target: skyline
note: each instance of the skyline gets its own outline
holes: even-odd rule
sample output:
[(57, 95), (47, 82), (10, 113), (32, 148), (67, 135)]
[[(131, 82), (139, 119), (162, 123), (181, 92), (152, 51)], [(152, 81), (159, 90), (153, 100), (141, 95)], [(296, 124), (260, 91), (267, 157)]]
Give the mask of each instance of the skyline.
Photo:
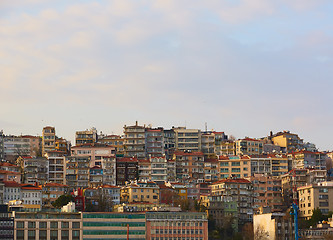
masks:
[(105, 133), (121, 134), (123, 125), (133, 125), (137, 119), (140, 124), (150, 124), (167, 128), (186, 125), (190, 128), (204, 129), (206, 121), (210, 130), (222, 131), (237, 138), (267, 136), (271, 130), (275, 132), (286, 130), (296, 133), (305, 141), (313, 142), (321, 150), (333, 150), (333, 145), (329, 137), (333, 132), (332, 122), (333, 116), (330, 100), (330, 90), (333, 86), (332, 77), (332, 17), (333, 4), (323, 0), (275, 1), (271, 0), (209, 1), (52, 1), (28, 0), (24, 2), (7, 0), (0, 3), (0, 57), (1, 109), (0, 128), (7, 134), (41, 134), (43, 126), (54, 126), (58, 135), (74, 142), (75, 131), (94, 127)]

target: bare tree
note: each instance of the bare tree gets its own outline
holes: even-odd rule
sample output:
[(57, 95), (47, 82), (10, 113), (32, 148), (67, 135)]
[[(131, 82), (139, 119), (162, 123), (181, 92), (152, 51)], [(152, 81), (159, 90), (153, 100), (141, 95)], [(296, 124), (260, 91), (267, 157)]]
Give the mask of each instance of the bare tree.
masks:
[(254, 240), (269, 240), (269, 233), (266, 231), (265, 230), (263, 226), (262, 225), (258, 225), (255, 230), (254, 233)]

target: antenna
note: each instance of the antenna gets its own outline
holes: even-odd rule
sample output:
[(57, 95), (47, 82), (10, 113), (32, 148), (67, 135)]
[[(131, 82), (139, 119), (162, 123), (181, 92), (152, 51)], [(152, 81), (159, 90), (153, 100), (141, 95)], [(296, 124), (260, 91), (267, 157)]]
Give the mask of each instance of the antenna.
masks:
[(205, 131), (207, 134), (207, 122), (205, 122)]

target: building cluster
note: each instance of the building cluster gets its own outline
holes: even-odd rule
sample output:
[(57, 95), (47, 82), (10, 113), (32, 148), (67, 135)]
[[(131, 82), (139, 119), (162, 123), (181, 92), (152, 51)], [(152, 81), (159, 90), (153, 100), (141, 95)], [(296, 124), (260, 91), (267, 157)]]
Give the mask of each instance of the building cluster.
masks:
[[(237, 232), (247, 223), (254, 223), (259, 216), (276, 219), (289, 228), (284, 231), (275, 231), (288, 239), (293, 233), (292, 224), (286, 220), (284, 213), (297, 197), (301, 218), (309, 219), (312, 215), (313, 210), (319, 208), (324, 215), (333, 210), (333, 184), (330, 180), (332, 164), (332, 153), (318, 151), (314, 144), (305, 142), (296, 134), (285, 131), (258, 138), (247, 137), (240, 139), (230, 138), (223, 132), (174, 127), (170, 129), (154, 128), (150, 125), (139, 125), (137, 121), (133, 126), (124, 126), (123, 135), (106, 135), (94, 128), (75, 132), (75, 145), (65, 139), (57, 136), (55, 128), (48, 126), (43, 128), (41, 136), (16, 136), (0, 134), (0, 202), (20, 210), (16, 212), (15, 218), (29, 219), (28, 214), (37, 214), (44, 209), (50, 209), (59, 196), (70, 194), (83, 197), (82, 203), (76, 205), (83, 213), (77, 218), (80, 224), (80, 236), (97, 234), (100, 226), (102, 232), (107, 230), (94, 219), (91, 223), (89, 219), (96, 215), (85, 213), (86, 209), (99, 211), (116, 212), (121, 216), (120, 212), (134, 212), (147, 211), (142, 227), (149, 227), (150, 231), (144, 233), (152, 239), (158, 239), (165, 234), (195, 234), (189, 239), (200, 239), (196, 235), (202, 229), (194, 222), (181, 224), (181, 213), (166, 215), (156, 213), (161, 209), (168, 211), (178, 209), (190, 202), (202, 205), (218, 227), (224, 228), (228, 222)], [(72, 239), (78, 232), (63, 232), (58, 224), (53, 233), (48, 230), (40, 230), (35, 232), (37, 238), (42, 239), (45, 234), (57, 234)], [(15, 225), (17, 239), (29, 233), (29, 220), (19, 221)], [(34, 222), (31, 228), (37, 228), (39, 223)], [(165, 218), (171, 218), (167, 223), (160, 221)], [(113, 226), (111, 220), (107, 223)]]

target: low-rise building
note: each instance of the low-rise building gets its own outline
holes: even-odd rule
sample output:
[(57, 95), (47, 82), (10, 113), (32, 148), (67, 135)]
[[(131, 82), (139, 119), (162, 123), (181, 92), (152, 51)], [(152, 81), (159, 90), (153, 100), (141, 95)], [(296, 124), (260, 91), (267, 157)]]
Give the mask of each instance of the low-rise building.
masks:
[(236, 155), (255, 155), (262, 154), (263, 150), (263, 141), (256, 139), (245, 137), (247, 138), (237, 140), (236, 143)]
[(3, 198), (3, 202), (4, 204), (8, 204), (11, 201), (18, 201), (22, 199), (21, 190), (21, 185), (18, 183), (14, 181), (3, 181), (4, 185)]
[(195, 212), (146, 212), (146, 240), (169, 239), (193, 239), (208, 240), (208, 222), (206, 213)]
[(232, 178), (245, 178), (251, 176), (251, 164), (250, 157), (248, 156), (219, 156), (219, 161), (218, 159), (219, 167), (219, 172), (220, 174), (219, 179)]
[(132, 182), (121, 189), (121, 202), (124, 203), (144, 202), (145, 203), (159, 203), (159, 187), (156, 183), (151, 181), (147, 181), (143, 182), (138, 181), (136, 182)]
[(30, 184), (21, 184), (22, 203), (25, 209), (26, 209), (30, 211), (38, 211), (41, 209), (42, 205), (42, 188), (38, 186)]
[(45, 183), (42, 187), (42, 205), (44, 206), (48, 206), (51, 204), (58, 198), (62, 195), (63, 195), (67, 194), (69, 189), (67, 185), (51, 182), (53, 183)]

